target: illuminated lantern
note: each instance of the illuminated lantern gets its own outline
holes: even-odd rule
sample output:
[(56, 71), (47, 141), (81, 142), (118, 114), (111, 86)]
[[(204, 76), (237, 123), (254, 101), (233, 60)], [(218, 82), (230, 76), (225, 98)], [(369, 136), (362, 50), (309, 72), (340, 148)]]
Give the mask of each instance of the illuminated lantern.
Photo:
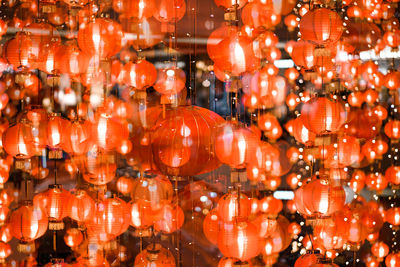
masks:
[(283, 216), (278, 216), (276, 220), (277, 220), (277, 223), (276, 230), (269, 233), (264, 240), (263, 244), (262, 253), (264, 257), (267, 256), (271, 256), (280, 252), (284, 250), (290, 245), (291, 239), (289, 235), (287, 229), (288, 231), (289, 221)]
[(27, 32), (21, 31), (15, 35), (15, 37), (7, 42), (5, 48), (5, 56), (9, 64), (13, 65), (14, 69), (16, 70), (20, 68), (29, 68), (31, 63), (30, 57), (32, 48), (32, 41), (29, 36)]
[(272, 196), (267, 196), (259, 201), (260, 211), (264, 213), (273, 218), (277, 216), (280, 211), (282, 210), (283, 206), (283, 204), (281, 200), (276, 198)]
[(289, 224), (288, 231), (290, 235), (292, 238), (296, 238), (301, 232), (302, 230), (301, 226), (297, 223), (295, 222), (293, 222)]
[[(123, 66), (123, 79), (124, 83), (132, 87), (137, 90), (144, 90), (151, 86), (156, 82), (157, 76), (157, 71), (153, 64), (149, 62), (144, 59), (139, 59), (136, 63), (129, 62)], [(168, 79), (164, 80), (168, 82)]]
[(132, 45), (136, 50), (149, 48), (159, 43), (163, 40), (165, 34), (161, 30), (161, 26), (159, 22), (154, 18), (142, 19), (144, 21), (138, 22), (133, 18), (125, 18), (122, 16), (120, 16), (120, 20), (124, 31), (126, 33), (124, 37), (127, 43)]
[(63, 189), (61, 185), (57, 184), (52, 184), (54, 185), (49, 185), (49, 189), (46, 191), (38, 194), (33, 198), (34, 205), (41, 206), (47, 214), (49, 222), (49, 230), (60, 230), (64, 228), (63, 220), (68, 214), (67, 206), (65, 205), (69, 202), (70, 195), (69, 191)]
[(78, 223), (82, 223), (87, 221), (92, 218), (93, 214), (93, 210), (95, 206), (94, 200), (90, 197), (86, 191), (82, 190), (78, 190), (72, 194), (71, 195), (68, 202), (66, 207), (68, 215), (70, 218), (78, 222)]
[(60, 59), (55, 62), (55, 69), (59, 70), (62, 73), (66, 73), (72, 77), (76, 77), (86, 72), (88, 68), (90, 60), (90, 56), (81, 50), (79, 48), (75, 42), (72, 42), (65, 46), (60, 46), (55, 56), (55, 57)]
[(354, 136), (358, 138), (370, 139), (374, 137), (378, 134), (381, 127), (381, 121), (378, 116), (371, 112), (367, 109), (358, 109), (350, 111), (347, 120), (348, 122), (344, 124), (342, 128), (346, 134)]
[(165, 233), (172, 233), (176, 231), (181, 228), (184, 222), (184, 214), (182, 209), (179, 205), (169, 204), (164, 204), (160, 211), (155, 215), (155, 218), (154, 227), (156, 231), (161, 231)]
[(213, 152), (215, 139), (215, 133), (218, 126), (225, 121), (220, 116), (210, 110), (194, 106), (181, 106), (177, 108), (167, 108), (165, 114), (157, 120), (156, 125), (151, 137), (154, 161), (157, 166), (163, 173), (174, 176), (189, 176), (210, 171), (218, 167), (219, 163)]
[(134, 267), (147, 267), (151, 266), (154, 267), (163, 266), (174, 267), (176, 266), (174, 257), (171, 251), (166, 249), (159, 244), (155, 243), (149, 245), (146, 249), (142, 251), (136, 256), (134, 264)]
[(79, 246), (83, 241), (83, 235), (81, 231), (75, 228), (71, 228), (67, 229), (65, 234), (64, 237), (64, 241), (66, 245), (72, 248)]
[(344, 246), (347, 241), (347, 234), (349, 230), (349, 226), (347, 221), (347, 217), (343, 214), (339, 212), (335, 212), (330, 218), (324, 218), (318, 219), (314, 227), (314, 235), (316, 238), (316, 243), (326, 250), (340, 249)]
[(400, 226), (400, 208), (398, 207), (394, 207), (389, 209), (385, 212), (385, 220), (392, 225), (397, 227)]
[(84, 180), (91, 184), (98, 185), (104, 185), (110, 182), (114, 179), (117, 167), (115, 161), (113, 154), (106, 154), (100, 153), (96, 155), (92, 154), (88, 155), (84, 160), (84, 164), (81, 167), (81, 171), (83, 175)]
[(185, 88), (186, 78), (185, 72), (183, 70), (176, 67), (168, 67), (170, 68), (166, 68), (158, 70), (158, 77), (154, 87), (155, 90), (164, 95), (171, 95), (176, 94), (180, 92)]
[(359, 91), (354, 91), (356, 92), (352, 92), (348, 97), (348, 99), (347, 99), (349, 104), (354, 107), (361, 107), (362, 103), (363, 103), (365, 98), (363, 93)]
[(8, 222), (8, 224), (4, 225), (0, 228), (0, 241), (6, 243), (10, 242), (13, 237), (12, 234), (11, 230), (11, 226)]
[(300, 116), (296, 118), (293, 123), (293, 135), (297, 141), (308, 146), (312, 145), (316, 137), (316, 134), (312, 132), (305, 126), (302, 118), (301, 117), (303, 116)]
[(392, 71), (387, 74), (386, 75), (384, 81), (384, 85), (390, 90), (397, 90), (400, 86), (400, 72), (396, 71)]
[(389, 252), (389, 247), (383, 242), (377, 242), (372, 245), (371, 250), (372, 254), (377, 257), (379, 261), (383, 261), (383, 258), (387, 256)]
[(304, 15), (300, 21), (300, 26), (301, 39), (309, 41), (318, 45), (328, 45), (337, 42), (341, 36), (343, 29), (342, 21), (339, 15), (335, 12), (331, 10), (324, 8), (319, 8), (308, 12)]
[(217, 212), (218, 211), (214, 209), (209, 212), (206, 216), (203, 222), (203, 232), (208, 241), (213, 244), (216, 245), (218, 241), (218, 236), (219, 228), (220, 224)]
[(244, 168), (251, 159), (254, 153), (259, 142), (258, 138), (253, 132), (234, 123), (227, 123), (222, 125), (220, 130), (217, 136), (215, 144), (215, 151), (218, 158), (221, 162), (226, 164), (234, 168)]
[(64, 134), (65, 130), (69, 125), (69, 121), (68, 121), (60, 116), (58, 116), (54, 114), (54, 115), (50, 117), (47, 123), (47, 145), (52, 149), (58, 150), (63, 148), (63, 142), (65, 139), (65, 137), (63, 137), (63, 132)]
[(262, 240), (259, 236), (256, 227), (252, 223), (244, 221), (237, 221), (239, 222), (227, 223), (223, 223), (220, 230), (218, 234), (218, 247), (222, 254), (226, 257), (232, 257), (244, 261), (248, 260), (256, 256), (260, 253), (262, 246)]
[(136, 228), (137, 235), (139, 236), (143, 236), (147, 233), (146, 230), (149, 227), (153, 225), (154, 215), (151, 209), (151, 207), (149, 203), (144, 200), (138, 200), (135, 202), (131, 203), (130, 208), (131, 220), (130, 225), (131, 225)]
[(90, 251), (86, 253), (85, 253), (78, 258), (77, 261), (77, 267), (108, 267), (110, 266), (106, 259), (104, 259), (102, 251), (100, 254), (100, 251)]
[(133, 180), (128, 177), (122, 176), (120, 177), (119, 177), (117, 181), (117, 185), (118, 191), (122, 193), (123, 194), (128, 194), (132, 191), (133, 187)]
[(385, 124), (384, 129), (384, 131), (387, 136), (391, 139), (400, 139), (400, 121), (398, 120), (390, 120)]
[(0, 263), (4, 264), (6, 262), (6, 258), (11, 255), (12, 249), (11, 251), (11, 246), (9, 244), (2, 242), (0, 242)]
[(319, 250), (307, 250), (306, 254), (303, 255), (298, 258), (295, 263), (294, 267), (304, 267), (313, 266), (317, 263), (318, 259), (318, 258), (322, 257)]
[(159, 22), (164, 23), (171, 23), (176, 22), (182, 19), (182, 18), (185, 14), (186, 10), (186, 1), (184, 0), (159, 0), (161, 1), (156, 1), (155, 9), (153, 13), (154, 18), (156, 18)]
[(68, 125), (63, 136), (65, 138), (64, 142), (64, 147), (65, 151), (71, 154), (80, 155), (87, 153), (93, 144), (92, 131), (92, 124), (88, 121), (76, 121)]
[[(312, 216), (318, 216), (320, 215), (325, 216), (333, 214), (333, 213), (342, 209), (344, 205), (345, 201), (345, 192), (342, 186), (338, 186), (332, 185), (329, 181), (322, 179), (314, 179), (309, 183), (304, 185), (295, 191), (295, 199), (296, 205), (300, 213), (305, 215), (309, 217)], [(296, 193), (298, 196), (296, 199)]]
[(80, 48), (86, 53), (91, 55), (95, 55), (99, 57), (99, 59), (104, 59), (112, 56), (120, 50), (121, 46), (121, 41), (123, 33), (120, 25), (113, 21), (108, 19), (102, 18), (98, 18), (84, 25), (79, 28), (77, 40)]
[(392, 252), (393, 253), (388, 254), (385, 260), (386, 267), (398, 267), (400, 264), (400, 254)]
[(259, 98), (262, 105), (271, 108), (276, 105), (280, 105), (285, 102), (286, 92), (286, 81), (283, 77), (276, 75), (272, 75), (268, 73), (269, 69), (264, 67), (255, 73), (251, 79), (250, 88), (251, 93), (256, 94)]
[(132, 191), (132, 201), (135, 202), (142, 200), (146, 202), (146, 205), (149, 205), (152, 213), (154, 214), (158, 213), (165, 203), (170, 203), (172, 198), (173, 192), (172, 184), (167, 178), (163, 176), (159, 176), (147, 177), (146, 176), (139, 179), (134, 180), (134, 185)]
[(95, 117), (95, 120), (91, 128), (93, 132), (92, 131), (92, 136), (93, 140), (98, 147), (107, 151), (115, 148), (119, 140), (123, 140), (128, 139), (129, 133), (127, 128), (125, 125), (121, 124), (116, 120), (109, 114), (101, 109), (97, 109), (97, 113)]
[(379, 27), (375, 24), (366, 20), (362, 20), (354, 22), (348, 20), (346, 23), (346, 29), (343, 33), (342, 37), (344, 42), (349, 49), (355, 52), (359, 52), (369, 50), (373, 48), (381, 37), (381, 31)]
[[(251, 212), (251, 201), (246, 195), (241, 193), (239, 197), (236, 191), (223, 195), (218, 202), (217, 213), (218, 211), (218, 218), (224, 222), (230, 222), (234, 221), (237, 217), (245, 218), (249, 216)], [(238, 208), (240, 204), (240, 209)]]
[(44, 235), (47, 231), (48, 221), (47, 216), (42, 208), (38, 206), (34, 206), (30, 203), (26, 202), (11, 214), (10, 220), (10, 224), (14, 226), (11, 229), (12, 235), (16, 238), (20, 240), (19, 250), (23, 252), (33, 252), (29, 250), (32, 249), (32, 242), (36, 239)]
[(20, 122), (10, 127), (2, 134), (2, 143), (5, 150), (8, 154), (16, 158), (23, 159), (30, 158), (34, 153), (34, 149), (33, 145), (34, 145), (33, 137), (31, 133), (30, 128), (26, 122)]
[(385, 175), (385, 177), (389, 183), (390, 182), (393, 185), (400, 185), (400, 166), (391, 166), (386, 170)]
[(293, 44), (292, 53), (291, 51), (291, 56), (293, 60), (296, 65), (305, 69), (310, 69), (315, 65), (316, 59), (314, 55), (315, 47), (314, 45), (308, 42), (300, 40)]
[(366, 184), (371, 190), (382, 191), (388, 186), (388, 182), (385, 176), (380, 173), (371, 173), (367, 175), (366, 180)]
[(120, 0), (113, 0), (113, 9), (117, 12), (119, 13), (123, 16), (133, 18), (137, 20), (137, 21), (141, 21), (146, 18), (148, 18), (152, 16), (155, 8), (155, 1), (153, 0), (145, 0), (147, 1), (139, 0), (132, 1)]
[(209, 36), (207, 42), (207, 52), (210, 58), (214, 61), (214, 59), (218, 57), (219, 52), (219, 46), (218, 46), (221, 41), (230, 36), (237, 33), (238, 31), (237, 27), (233, 26), (226, 26), (224, 25), (214, 30)]
[(248, 25), (253, 26), (257, 29), (258, 28), (264, 28), (269, 29), (277, 25), (281, 21), (281, 16), (277, 13), (267, 4), (265, 4), (261, 1), (255, 1), (251, 2), (244, 7), (242, 11), (242, 20), (244, 24)]
[(222, 7), (226, 9), (230, 9), (236, 6), (240, 9), (241, 8), (247, 3), (247, 0), (240, 0), (236, 1), (228, 0), (214, 0), (215, 4), (220, 7)]
[(397, 30), (393, 30), (395, 31), (389, 31), (385, 32), (385, 33), (383, 37), (384, 43), (388, 46), (393, 48), (397, 48), (399, 46), (400, 42), (400, 32)]
[(317, 134), (323, 134), (335, 132), (339, 130), (339, 129), (346, 120), (347, 115), (345, 110), (343, 106), (340, 102), (331, 100), (327, 98), (323, 97), (319, 97), (310, 100), (304, 104), (301, 110), (301, 117), (303, 121), (306, 128), (313, 132)]
[(351, 136), (344, 135), (342, 136), (338, 136), (338, 140), (335, 144), (331, 145), (334, 152), (330, 156), (328, 152), (327, 162), (330, 166), (338, 168), (345, 167), (353, 164), (359, 161), (360, 157), (360, 146), (358, 141), (355, 137)]
[(233, 34), (227, 37), (218, 43), (218, 52), (213, 60), (217, 68), (228, 74), (236, 76), (240, 75), (245, 72), (252, 72), (258, 69), (260, 63), (260, 59), (256, 57), (253, 47), (253, 41), (251, 38), (241, 34), (240, 33)]
[(299, 19), (296, 15), (292, 14), (289, 14), (289, 15), (285, 17), (284, 22), (290, 32), (294, 31), (298, 26), (299, 24)]
[(9, 212), (9, 208), (5, 205), (0, 205), (0, 225), (4, 225), (5, 222), (8, 216)]

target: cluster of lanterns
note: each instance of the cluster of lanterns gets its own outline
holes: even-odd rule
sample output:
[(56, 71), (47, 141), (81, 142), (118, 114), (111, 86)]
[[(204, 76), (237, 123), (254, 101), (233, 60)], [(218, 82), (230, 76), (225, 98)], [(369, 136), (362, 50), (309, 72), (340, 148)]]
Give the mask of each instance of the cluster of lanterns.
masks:
[[(367, 266), (400, 266), (400, 254), (397, 242), (400, 226), (400, 208), (398, 194), (400, 183), (400, 72), (397, 63), (400, 38), (397, 1), (393, 0), (286, 0), (213, 0), (224, 12), (224, 24), (211, 30), (206, 46), (210, 65), (204, 70), (222, 82), (229, 111), (226, 118), (209, 109), (191, 104), (200, 70), (186, 72), (178, 63), (178, 21), (196, 12), (195, 4), (182, 0), (44, 1), (10, 0), (1, 7), (0, 34), (3, 46), (0, 61), (0, 135), (0, 263), (16, 262), (15, 253), (25, 254), (19, 266), (113, 266), (129, 264), (139, 267), (170, 266), (188, 266), (196, 261), (195, 252), (190, 263), (184, 263), (182, 232), (186, 222), (201, 218), (203, 233), (209, 245), (217, 247), (223, 256), (216, 264), (221, 267), (240, 266), (272, 266), (279, 261), (288, 263), (287, 254), (296, 254), (294, 266), (336, 266), (344, 262), (363, 263)], [(168, 62), (157, 68), (146, 55), (164, 44)], [(132, 258), (133, 245), (125, 240), (129, 235), (139, 241), (139, 252)], [(294, 196), (282, 201), (277, 194), (280, 188), (290, 189)], [(60, 252), (60, 241), (70, 249), (73, 258), (67, 260)], [(46, 257), (39, 255), (45, 239), (53, 240)], [(221, 189), (217, 193), (198, 181), (198, 176)], [(278, 68), (281, 57), (294, 64), (282, 71)], [(289, 37), (280, 49), (279, 30)]]

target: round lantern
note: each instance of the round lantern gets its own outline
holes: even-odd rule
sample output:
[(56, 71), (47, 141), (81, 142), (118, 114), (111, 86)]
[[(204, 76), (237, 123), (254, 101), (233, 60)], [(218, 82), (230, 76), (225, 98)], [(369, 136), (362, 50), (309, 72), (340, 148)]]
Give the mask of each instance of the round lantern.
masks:
[(34, 146), (33, 137), (30, 128), (28, 124), (24, 122), (20, 122), (10, 127), (3, 133), (2, 138), (2, 143), (5, 150), (8, 154), (16, 158), (23, 159), (30, 158), (34, 153)]
[(314, 179), (309, 183), (304, 185), (296, 190), (295, 196), (295, 200), (297, 208), (300, 213), (309, 217), (316, 216), (326, 216), (330, 215), (339, 210), (343, 208), (345, 203), (345, 192), (342, 186), (336, 186), (332, 184), (327, 180), (323, 179)]
[(88, 121), (75, 121), (70, 124), (64, 129), (65, 133), (63, 136), (64, 140), (63, 142), (65, 151), (71, 154), (77, 155), (81, 155), (87, 153), (93, 144), (92, 124)]
[(331, 10), (324, 8), (320, 8), (307, 12), (301, 19), (299, 27), (300, 27), (301, 38), (304, 40), (309, 41), (318, 45), (327, 45), (335, 43), (339, 40), (342, 34), (343, 28), (342, 21), (339, 15), (335, 12)]
[(144, 90), (149, 87), (153, 85), (156, 81), (157, 77), (157, 71), (153, 64), (149, 62), (144, 59), (139, 59), (136, 63), (129, 62), (123, 66), (123, 79), (124, 83), (132, 87), (136, 90)]
[(317, 263), (318, 259), (318, 258), (322, 257), (322, 256), (319, 250), (307, 250), (306, 254), (303, 255), (298, 258), (295, 263), (294, 267), (304, 267), (313, 266)]
[(246, 221), (237, 221), (239, 222), (227, 223), (223, 223), (220, 230), (218, 234), (218, 247), (222, 254), (226, 257), (232, 257), (244, 261), (248, 260), (256, 256), (260, 253), (262, 246), (262, 241), (257, 232), (257, 228), (251, 223)]
[(150, 232), (146, 231), (149, 227), (153, 225), (155, 215), (154, 215), (152, 210), (150, 204), (145, 200), (140, 199), (130, 204), (131, 221), (130, 224), (131, 225), (136, 228), (136, 234), (139, 236), (144, 236)]
[(79, 46), (85, 53), (92, 55), (96, 55), (100, 59), (104, 59), (110, 57), (119, 52), (121, 46), (121, 42), (123, 33), (122, 28), (119, 24), (111, 20), (104, 18), (97, 18), (90, 22), (80, 26), (77, 37)]
[(113, 0), (113, 9), (117, 12), (119, 13), (123, 16), (132, 18), (138, 21), (141, 21), (146, 18), (152, 17), (155, 9), (155, 1), (153, 0), (145, 0), (147, 1), (139, 0), (132, 1), (120, 0)]
[(134, 264), (135, 267), (146, 267), (150, 266), (154, 267), (163, 266), (175, 267), (175, 260), (173, 255), (171, 251), (166, 249), (159, 244), (155, 243), (149, 245), (146, 249), (141, 252), (136, 256)]
[(312, 99), (304, 104), (301, 110), (301, 117), (303, 121), (306, 128), (313, 132), (317, 134), (323, 134), (332, 133), (338, 131), (341, 126), (346, 121), (347, 115), (343, 105), (338, 101), (334, 101), (325, 97), (318, 97)]
[(216, 154), (218, 158), (221, 162), (226, 164), (234, 168), (241, 168), (245, 167), (247, 163), (249, 163), (254, 156), (257, 146), (259, 142), (258, 138), (253, 132), (246, 128), (241, 127), (235, 123), (226, 123), (221, 126), (218, 134), (216, 138), (215, 149)]
[(164, 116), (160, 117), (156, 124), (155, 129), (151, 137), (154, 161), (159, 169), (164, 173), (174, 176), (188, 176), (210, 171), (218, 167), (219, 163), (213, 152), (214, 148), (215, 133), (218, 126), (224, 121), (221, 117), (212, 111), (202, 108), (194, 106), (181, 106), (177, 108), (172, 107), (167, 109)]
[(159, 212), (162, 207), (167, 203), (171, 202), (173, 194), (173, 190), (172, 185), (168, 178), (161, 176), (150, 176), (146, 175), (146, 176), (139, 179), (134, 180), (134, 184), (131, 193), (132, 202), (143, 201), (150, 207), (150, 212), (154, 215)]
[(400, 253), (395, 253), (393, 252), (388, 255), (387, 256), (385, 260), (386, 267), (398, 267), (400, 264)]
[(340, 249), (346, 244), (347, 240), (347, 234), (349, 230), (349, 225), (347, 221), (348, 218), (344, 214), (340, 212), (336, 212), (329, 218), (324, 218), (318, 219), (314, 227), (314, 235), (316, 238), (316, 243), (326, 250), (331, 250)]
[(81, 231), (75, 228), (68, 228), (64, 236), (64, 241), (66, 245), (72, 248), (79, 246), (83, 241), (83, 235)]
[(85, 190), (78, 190), (72, 194), (71, 195), (68, 202), (66, 207), (68, 215), (70, 218), (78, 222), (78, 223), (82, 223), (87, 221), (92, 218), (93, 214), (93, 210), (95, 206), (95, 204), (93, 200), (88, 194)]
[(185, 14), (186, 10), (186, 1), (184, 0), (162, 0), (156, 2), (155, 11), (154, 9), (153, 15), (159, 22), (164, 23), (173, 23), (178, 21), (182, 19)]
[(209, 212), (206, 216), (203, 222), (203, 232), (208, 241), (213, 244), (216, 245), (218, 241), (218, 237), (220, 222), (218, 217), (217, 210), (214, 209)]
[(377, 257), (379, 261), (383, 261), (383, 258), (387, 256), (389, 252), (389, 247), (383, 242), (377, 242), (372, 245), (371, 250), (372, 254)]
[(16, 238), (20, 240), (19, 251), (26, 252), (30, 253), (32, 248), (32, 242), (36, 239), (44, 235), (47, 231), (48, 221), (47, 216), (44, 211), (41, 207), (32, 205), (32, 203), (26, 202), (11, 214), (10, 220), (10, 224), (14, 226), (11, 229), (12, 235)]
[(388, 209), (385, 214), (385, 220), (392, 225), (397, 227), (400, 226), (400, 208), (398, 207), (394, 207), (389, 209)]
[(387, 136), (391, 139), (397, 140), (395, 139), (400, 139), (400, 121), (398, 120), (390, 120), (385, 124), (384, 129), (384, 131)]
[(65, 130), (69, 125), (69, 121), (68, 121), (60, 116), (53, 114), (49, 119), (47, 123), (47, 144), (49, 148), (54, 150), (58, 150), (63, 148), (63, 141), (67, 138), (63, 137), (63, 135)]
[(69, 191), (63, 189), (61, 185), (57, 184), (52, 184), (54, 185), (49, 185), (49, 189), (42, 193), (36, 194), (33, 200), (35, 205), (41, 206), (47, 214), (49, 221), (49, 230), (60, 230), (64, 228), (63, 219), (68, 215), (67, 204), (69, 200), (70, 196)]
[(168, 203), (163, 205), (163, 206), (160, 210), (155, 216), (155, 218), (154, 227), (156, 231), (161, 231), (165, 233), (171, 233), (181, 228), (184, 222), (184, 214), (182, 209), (180, 206)]
[(184, 90), (186, 81), (186, 75), (184, 71), (183, 70), (173, 66), (171, 67), (170, 67), (158, 70), (158, 75), (157, 80), (154, 86), (154, 89), (158, 92), (164, 95), (172, 95), (177, 94), (183, 90)]

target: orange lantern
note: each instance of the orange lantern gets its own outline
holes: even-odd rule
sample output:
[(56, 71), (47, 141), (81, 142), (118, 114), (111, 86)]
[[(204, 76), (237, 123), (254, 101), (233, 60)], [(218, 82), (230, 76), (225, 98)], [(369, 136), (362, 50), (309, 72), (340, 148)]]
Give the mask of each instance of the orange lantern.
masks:
[[(124, 83), (132, 87), (137, 90), (144, 90), (149, 87), (153, 85), (156, 81), (157, 77), (157, 71), (153, 64), (149, 62), (144, 59), (139, 59), (136, 63), (129, 62), (123, 66), (123, 79)], [(168, 82), (168, 79), (164, 80)]]
[(81, 231), (75, 228), (68, 228), (64, 236), (64, 241), (66, 245), (72, 248), (79, 246), (83, 241), (83, 235)]
[[(219, 220), (226, 222), (233, 222), (237, 217), (245, 218), (250, 215), (251, 211), (251, 201), (246, 195), (241, 193), (239, 197), (237, 191), (235, 191), (226, 194), (219, 199), (217, 208), (218, 216)], [(240, 205), (240, 209), (238, 208)]]
[(331, 10), (324, 8), (319, 8), (308, 12), (304, 15), (300, 21), (300, 26), (301, 39), (309, 41), (318, 45), (327, 45), (332, 44), (337, 42), (341, 36), (343, 29), (342, 21), (339, 15), (335, 12)]
[(83, 190), (78, 190), (72, 194), (71, 195), (68, 202), (66, 207), (68, 215), (71, 219), (75, 220), (79, 223), (82, 223), (87, 221), (92, 218), (93, 214), (93, 210), (95, 206), (93, 199), (89, 196), (87, 192)]
[(180, 206), (168, 203), (169, 204), (164, 204), (160, 211), (155, 215), (155, 219), (154, 226), (155, 230), (164, 232), (165, 233), (171, 233), (176, 231), (181, 228), (184, 222), (184, 214), (182, 209)]

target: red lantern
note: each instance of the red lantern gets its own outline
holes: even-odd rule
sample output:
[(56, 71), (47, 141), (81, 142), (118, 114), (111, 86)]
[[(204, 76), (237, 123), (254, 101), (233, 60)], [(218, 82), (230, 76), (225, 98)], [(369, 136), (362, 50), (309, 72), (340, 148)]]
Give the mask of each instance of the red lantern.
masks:
[(182, 209), (180, 206), (168, 203), (168, 204), (163, 205), (163, 206), (159, 212), (155, 215), (155, 219), (154, 226), (155, 230), (164, 232), (165, 233), (172, 233), (176, 231), (181, 228), (184, 222), (184, 214)]
[(317, 262), (320, 257), (322, 257), (319, 250), (307, 250), (306, 254), (303, 255), (298, 258), (295, 263), (294, 267), (303, 267), (314, 266)]
[[(251, 202), (249, 198), (244, 194), (240, 193), (240, 200), (237, 192), (235, 191), (226, 194), (219, 199), (217, 208), (219, 220), (226, 222), (230, 222), (234, 221), (237, 217), (244, 218), (250, 215), (251, 211)], [(240, 209), (238, 208), (240, 204)]]
[(346, 120), (347, 116), (346, 112), (342, 104), (338, 101), (334, 101), (329, 99), (325, 97), (319, 97), (310, 100), (304, 104), (301, 110), (301, 117), (307, 129), (317, 134), (323, 134), (335, 132), (339, 130), (339, 129)]
[(123, 77), (124, 83), (132, 87), (137, 90), (144, 90), (149, 87), (153, 85), (156, 81), (157, 77), (157, 71), (153, 64), (149, 62), (144, 59), (140, 59), (135, 63), (129, 62), (123, 66)]
[(153, 15), (155, 8), (155, 1), (153, 0), (148, 1), (148, 0), (144, 1), (140, 0), (131, 1), (121, 0), (114, 0), (113, 3), (113, 7), (115, 11), (126, 17), (132, 18), (138, 21), (142, 21), (143, 19), (151, 17)]
[(93, 199), (89, 196), (87, 192), (83, 190), (78, 190), (73, 194), (71, 194), (71, 195), (68, 202), (66, 207), (68, 215), (71, 219), (75, 220), (79, 223), (82, 223), (87, 221), (92, 218), (93, 214), (94, 214), (93, 210), (95, 206)]
[(153, 267), (164, 266), (172, 267), (176, 266), (174, 257), (171, 251), (163, 247), (159, 244), (155, 243), (149, 245), (146, 249), (142, 251), (136, 256), (135, 260), (134, 265), (140, 267), (155, 266)]
[(154, 89), (158, 92), (164, 95), (172, 95), (177, 94), (183, 90), (185, 89), (186, 77), (185, 72), (182, 70), (176, 67), (170, 67), (168, 68), (160, 69), (158, 72), (158, 77), (156, 82), (154, 86)]
[(383, 242), (377, 242), (372, 245), (371, 250), (372, 254), (377, 257), (379, 261), (383, 261), (383, 258), (387, 256), (389, 252), (389, 247)]
[(216, 245), (218, 241), (218, 236), (220, 224), (217, 212), (218, 211), (214, 209), (209, 212), (206, 216), (203, 222), (203, 232), (208, 241), (213, 244)]
[(400, 253), (395, 253), (393, 252), (388, 255), (387, 256), (385, 260), (386, 267), (398, 267), (400, 264)]
[(69, 200), (70, 196), (69, 191), (63, 189), (61, 185), (57, 184), (52, 184), (54, 185), (49, 185), (49, 189), (46, 191), (35, 195), (34, 200), (34, 205), (42, 207), (47, 214), (49, 221), (49, 229), (54, 230), (60, 230), (64, 228), (63, 219), (68, 215), (67, 204)]
[(342, 21), (339, 15), (335, 12), (331, 10), (324, 8), (320, 8), (308, 12), (303, 16), (300, 22), (300, 28), (301, 38), (308, 41), (312, 42), (318, 45), (327, 45), (332, 44), (337, 42), (341, 36), (343, 29)]
[(64, 236), (64, 241), (66, 245), (72, 248), (79, 246), (83, 241), (83, 235), (81, 231), (75, 228), (68, 228)]
[(153, 15), (159, 22), (164, 23), (171, 23), (176, 22), (182, 19), (185, 14), (186, 10), (186, 1), (184, 0), (159, 0), (161, 1), (157, 1)]
[(392, 225), (398, 227), (396, 226), (400, 226), (400, 208), (398, 207), (395, 207), (388, 209), (385, 214), (385, 220)]
[(242, 261), (246, 261), (256, 256), (260, 253), (262, 246), (261, 239), (258, 234), (257, 229), (252, 223), (244, 221), (239, 221), (237, 222), (227, 223), (223, 223), (218, 235), (218, 247), (222, 254), (226, 257), (233, 257), (238, 259)]
[(8, 154), (14, 157), (24, 159), (29, 158), (34, 155), (33, 138), (29, 126), (25, 122), (20, 122), (15, 125), (10, 127), (3, 133), (2, 138), (2, 143), (5, 150)]

